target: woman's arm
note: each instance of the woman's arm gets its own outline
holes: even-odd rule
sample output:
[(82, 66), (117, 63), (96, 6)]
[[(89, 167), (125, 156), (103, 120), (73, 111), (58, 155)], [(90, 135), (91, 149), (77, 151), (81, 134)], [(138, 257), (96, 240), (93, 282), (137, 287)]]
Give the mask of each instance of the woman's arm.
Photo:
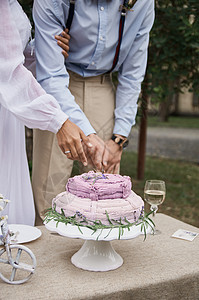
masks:
[[(33, 75), (36, 79), (36, 64), (35, 55), (34, 42), (34, 38), (27, 46), (25, 50), (24, 51), (25, 60), (24, 65)], [(70, 36), (68, 33), (68, 29), (64, 29), (66, 30), (62, 32), (61, 35), (56, 35), (55, 38), (57, 41), (58, 46), (63, 49), (62, 53), (66, 60), (68, 58), (69, 54), (69, 46)]]
[[(48, 130), (56, 133), (59, 131), (58, 136), (62, 151), (70, 150), (75, 155), (70, 158), (75, 159), (79, 159), (85, 163), (87, 162), (82, 148), (81, 139), (83, 140), (86, 145), (89, 145), (88, 138), (84, 136), (80, 128), (71, 122), (70, 127), (68, 126), (66, 121), (68, 117), (61, 109), (54, 97), (45, 93), (45, 92), (35, 79), (30, 71), (29, 71), (23, 66), (24, 61), (23, 50), (20, 36), (11, 14), (8, 0), (4, 1), (0, 1), (0, 40), (3, 41), (0, 45), (0, 104), (14, 114), (17, 118), (21, 120), (23, 124), (30, 128), (38, 128), (44, 130)], [(60, 132), (64, 131), (64, 135), (62, 135), (60, 139)], [(73, 137), (70, 133), (73, 127)], [(70, 148), (64, 149), (70, 144)]]
[(57, 44), (63, 49), (62, 53), (66, 60), (68, 58), (69, 54), (69, 47), (70, 35), (68, 33), (68, 29), (66, 29), (59, 35), (55, 35), (55, 39), (57, 40)]

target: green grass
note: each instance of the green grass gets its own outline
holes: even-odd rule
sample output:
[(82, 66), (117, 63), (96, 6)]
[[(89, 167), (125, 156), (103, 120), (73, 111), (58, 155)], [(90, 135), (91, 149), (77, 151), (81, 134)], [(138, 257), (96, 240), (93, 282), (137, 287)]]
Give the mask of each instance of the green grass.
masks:
[(148, 126), (151, 127), (169, 127), (182, 128), (186, 128), (199, 129), (199, 117), (194, 117), (170, 116), (168, 122), (161, 122), (158, 117), (159, 116), (149, 116), (148, 119)]
[[(121, 165), (121, 174), (130, 176), (132, 178), (133, 186), (133, 190), (143, 198), (143, 193), (145, 181), (148, 179), (157, 179), (164, 180), (166, 184), (166, 198), (164, 203), (159, 207), (159, 211), (185, 222), (193, 225), (199, 228), (199, 166), (195, 164), (173, 160), (151, 157), (147, 156), (145, 164), (145, 178), (141, 181), (136, 180), (137, 158), (137, 154), (130, 152), (125, 152), (123, 155)], [(149, 210), (149, 207), (146, 203), (146, 210)]]

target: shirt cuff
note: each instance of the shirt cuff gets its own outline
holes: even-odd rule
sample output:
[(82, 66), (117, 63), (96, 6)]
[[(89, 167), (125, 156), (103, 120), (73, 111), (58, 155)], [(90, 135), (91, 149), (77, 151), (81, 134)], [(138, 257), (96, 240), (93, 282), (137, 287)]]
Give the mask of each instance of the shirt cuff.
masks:
[(77, 122), (79, 123), (77, 125), (79, 126), (86, 136), (87, 136), (93, 133), (97, 133), (96, 132), (89, 122), (85, 122), (87, 121), (86, 119), (84, 123), (84, 119), (82, 123)]
[(60, 109), (61, 110), (57, 110), (57, 112), (54, 116), (54, 117), (49, 124), (48, 129), (46, 129), (54, 133), (57, 133), (62, 126), (65, 121), (69, 118), (67, 114), (66, 114)]
[(115, 122), (114, 131), (113, 129), (113, 134), (117, 134), (127, 137), (129, 136), (132, 126), (135, 125), (135, 121), (132, 125), (127, 123), (127, 122), (124, 121), (126, 120), (119, 120)]

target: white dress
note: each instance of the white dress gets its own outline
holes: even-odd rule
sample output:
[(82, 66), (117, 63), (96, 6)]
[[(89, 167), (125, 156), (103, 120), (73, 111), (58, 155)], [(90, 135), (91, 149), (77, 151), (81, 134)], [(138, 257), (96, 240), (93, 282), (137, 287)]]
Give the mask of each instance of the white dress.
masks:
[(25, 130), (24, 125), (30, 128), (38, 128), (51, 131), (55, 133), (58, 131), (68, 116), (62, 112), (56, 100), (51, 96), (46, 94), (29, 71), (23, 66), (24, 60), (23, 52), (27, 44), (30, 37), (30, 22), (19, 4), (16, 0), (0, 0), (0, 194), (2, 194), (11, 201), (2, 214), (8, 214), (8, 223), (34, 225), (35, 219), (35, 211), (27, 160), (25, 142)]

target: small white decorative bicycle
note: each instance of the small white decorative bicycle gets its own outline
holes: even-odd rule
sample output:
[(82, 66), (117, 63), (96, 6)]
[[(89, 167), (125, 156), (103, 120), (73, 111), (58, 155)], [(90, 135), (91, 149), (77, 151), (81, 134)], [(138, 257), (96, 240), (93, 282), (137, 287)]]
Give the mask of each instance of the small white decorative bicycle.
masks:
[[(0, 278), (7, 283), (12, 284), (20, 284), (25, 282), (29, 280), (32, 275), (34, 274), (36, 266), (36, 260), (35, 256), (32, 251), (28, 248), (22, 245), (16, 244), (11, 245), (11, 238), (13, 234), (9, 229), (7, 222), (7, 216), (0, 216), (0, 226), (1, 230), (0, 235)], [(0, 211), (3, 211), (9, 201), (9, 200), (3, 198), (3, 197), (0, 193)]]

